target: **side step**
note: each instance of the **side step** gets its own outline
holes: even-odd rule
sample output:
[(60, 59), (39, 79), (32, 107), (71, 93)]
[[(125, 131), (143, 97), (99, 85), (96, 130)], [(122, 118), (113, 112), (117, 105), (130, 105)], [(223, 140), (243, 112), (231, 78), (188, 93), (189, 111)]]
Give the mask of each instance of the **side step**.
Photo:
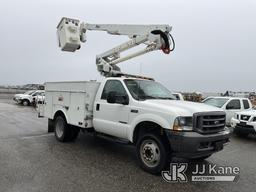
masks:
[(128, 145), (132, 144), (129, 140), (125, 139), (123, 139), (113, 136), (102, 133), (94, 132), (94, 136), (96, 136), (110, 141), (119, 143), (124, 145)]

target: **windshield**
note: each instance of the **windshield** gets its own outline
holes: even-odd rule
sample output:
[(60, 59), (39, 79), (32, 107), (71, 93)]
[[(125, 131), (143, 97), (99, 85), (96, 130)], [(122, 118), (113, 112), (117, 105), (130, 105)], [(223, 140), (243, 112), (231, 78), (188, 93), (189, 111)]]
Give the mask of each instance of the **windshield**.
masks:
[(203, 101), (203, 103), (214, 106), (220, 108), (229, 100), (226, 98), (208, 98), (210, 99), (205, 99), (207, 100)]
[(28, 91), (23, 94), (27, 95), (30, 95), (35, 92), (33, 89), (32, 91)]
[(156, 99), (165, 99), (176, 100), (176, 99), (169, 90), (160, 84), (156, 82), (152, 81), (143, 80), (131, 79), (124, 80), (124, 81), (127, 87), (133, 98), (137, 100)]

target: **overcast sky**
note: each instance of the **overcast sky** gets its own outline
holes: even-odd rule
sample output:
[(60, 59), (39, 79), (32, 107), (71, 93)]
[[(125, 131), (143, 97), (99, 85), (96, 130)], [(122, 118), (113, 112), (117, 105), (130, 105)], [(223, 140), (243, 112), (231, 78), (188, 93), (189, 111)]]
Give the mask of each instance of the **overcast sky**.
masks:
[(112, 36), (102, 32), (87, 32), (88, 41), (76, 53), (62, 52), (57, 46), (56, 27), (60, 19), (64, 16), (78, 19), (90, 23), (151, 24), (170, 24), (173, 28), (172, 34), (176, 42), (176, 50), (169, 55), (164, 55), (159, 50), (120, 64), (122, 71), (130, 73), (147, 75), (153, 77), (171, 90), (180, 91), (212, 91), (241, 90), (256, 91), (256, 85), (256, 0), (159, 0), (155, 1), (145, 0), (110, 0), (106, 1), (94, 0), (90, 1), (82, 0), (36, 0), (9, 0), (1, 1), (0, 8), (0, 39), (0, 84), (15, 84), (42, 83), (46, 81), (80, 80), (101, 79), (96, 69), (95, 56), (127, 40), (127, 37)]

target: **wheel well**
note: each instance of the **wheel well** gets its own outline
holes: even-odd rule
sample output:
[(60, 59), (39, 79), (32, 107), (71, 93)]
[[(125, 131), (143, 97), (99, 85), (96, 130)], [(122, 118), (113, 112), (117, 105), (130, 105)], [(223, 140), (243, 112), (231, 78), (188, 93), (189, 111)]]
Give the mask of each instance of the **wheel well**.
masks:
[(59, 116), (63, 117), (66, 121), (67, 120), (64, 113), (61, 111), (57, 111), (54, 116), (53, 120), (54, 120)]
[(136, 125), (133, 136), (133, 143), (136, 143), (140, 135), (144, 134), (145, 133), (153, 133), (164, 137), (165, 139), (166, 137), (165, 133), (162, 127), (156, 123), (149, 121), (143, 121), (145, 122), (140, 122), (140, 123)]

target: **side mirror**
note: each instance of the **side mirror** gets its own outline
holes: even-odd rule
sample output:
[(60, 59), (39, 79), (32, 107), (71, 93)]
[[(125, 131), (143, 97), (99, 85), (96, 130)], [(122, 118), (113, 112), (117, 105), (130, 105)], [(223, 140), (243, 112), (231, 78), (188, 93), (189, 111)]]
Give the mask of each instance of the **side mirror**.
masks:
[(116, 100), (116, 104), (117, 103), (124, 105), (128, 105), (129, 103), (129, 99), (127, 95), (122, 95), (124, 96), (118, 96)]
[(117, 93), (113, 91), (114, 92), (109, 92), (107, 96), (107, 102), (109, 103), (113, 103), (111, 104), (115, 103), (124, 105), (128, 105), (129, 103), (129, 99), (127, 95), (117, 95)]

